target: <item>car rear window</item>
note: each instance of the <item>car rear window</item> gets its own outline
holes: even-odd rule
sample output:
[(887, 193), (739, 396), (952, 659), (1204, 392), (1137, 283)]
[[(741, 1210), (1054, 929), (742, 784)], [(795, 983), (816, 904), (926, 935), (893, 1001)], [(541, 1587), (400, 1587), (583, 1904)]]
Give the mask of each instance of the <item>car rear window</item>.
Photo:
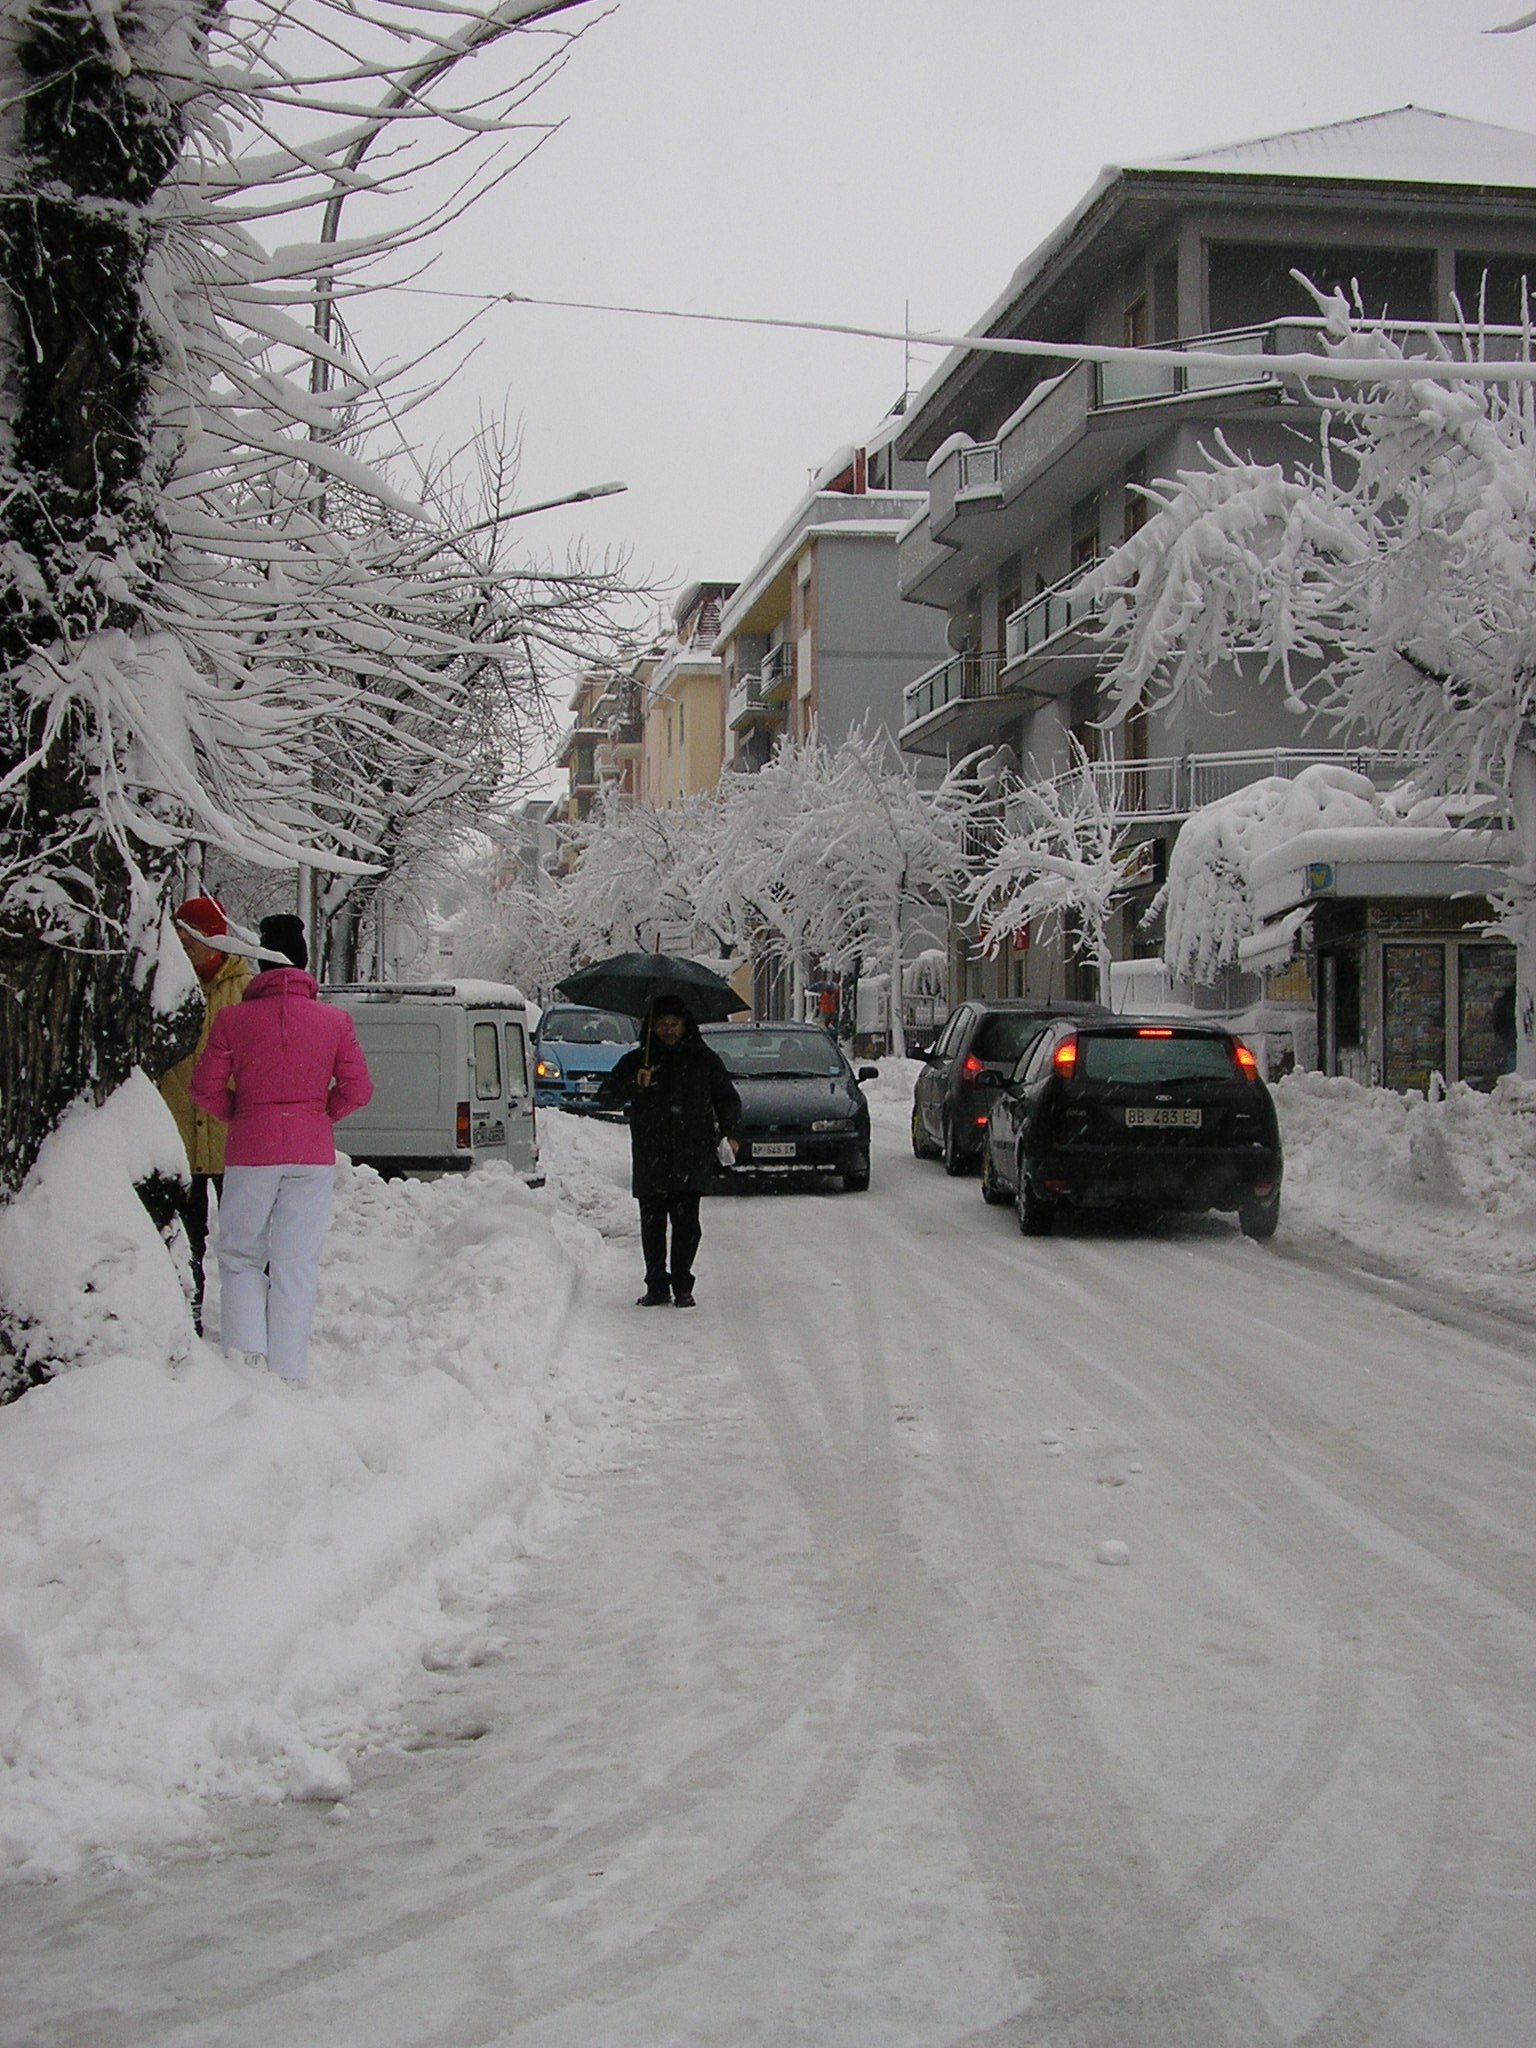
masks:
[(1204, 1035), (1141, 1036), (1132, 1034), (1096, 1035), (1079, 1034), (1079, 1077), (1102, 1081), (1153, 1083), (1195, 1079), (1233, 1079), (1236, 1072), (1229, 1042)]
[(982, 1021), (971, 1049), (975, 1056), (990, 1065), (1011, 1065), (1039, 1035), (1047, 1020), (1038, 1015), (1018, 1015), (1003, 1014), (987, 1017)]

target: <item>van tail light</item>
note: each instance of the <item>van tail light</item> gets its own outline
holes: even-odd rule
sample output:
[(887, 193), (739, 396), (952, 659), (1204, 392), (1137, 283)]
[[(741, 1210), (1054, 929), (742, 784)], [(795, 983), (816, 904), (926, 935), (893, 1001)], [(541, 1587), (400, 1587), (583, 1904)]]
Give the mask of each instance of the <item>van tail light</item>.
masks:
[(1256, 1080), (1258, 1076), (1258, 1066), (1256, 1058), (1250, 1048), (1240, 1041), (1234, 1041), (1234, 1060), (1240, 1074), (1247, 1080)]
[(466, 1150), (471, 1149), (471, 1107), (468, 1100), (457, 1103), (456, 1120), (456, 1136), (455, 1140), (457, 1149)]
[(959, 1078), (961, 1085), (974, 1085), (984, 1070), (984, 1062), (974, 1054), (968, 1054), (962, 1062)]
[(1053, 1056), (1053, 1065), (1058, 1075), (1068, 1079), (1074, 1075), (1078, 1058), (1078, 1040), (1074, 1033), (1063, 1039), (1056, 1049)]

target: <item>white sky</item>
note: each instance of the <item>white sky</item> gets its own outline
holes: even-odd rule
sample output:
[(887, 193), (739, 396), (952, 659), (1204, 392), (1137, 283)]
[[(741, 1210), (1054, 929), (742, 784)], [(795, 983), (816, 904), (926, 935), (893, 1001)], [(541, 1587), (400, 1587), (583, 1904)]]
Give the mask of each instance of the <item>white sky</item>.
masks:
[[(1026, 0), (623, 0), (573, 16), (593, 24), (536, 109), (566, 124), (522, 171), (446, 237), (432, 286), (902, 326), (962, 331), (980, 316), (1018, 262), (1078, 200), (1105, 163), (1156, 157), (1411, 103), (1536, 131), (1536, 33), (1491, 37), (1480, 31), (1521, 11), (1516, 0), (1107, 0), (1090, 9)], [(490, 312), (480, 353), (410, 431), (462, 439), (481, 408), (523, 419), (525, 500), (620, 477), (627, 495), (528, 522), (540, 550), (630, 548), (636, 572), (666, 583), (745, 574), (825, 456), (874, 426), (903, 386), (902, 346), (518, 307)], [(374, 359), (453, 326), (469, 308), (432, 298), (396, 298), (362, 308), (361, 339)], [(493, 51), (478, 63), (512, 69), (512, 56)]]

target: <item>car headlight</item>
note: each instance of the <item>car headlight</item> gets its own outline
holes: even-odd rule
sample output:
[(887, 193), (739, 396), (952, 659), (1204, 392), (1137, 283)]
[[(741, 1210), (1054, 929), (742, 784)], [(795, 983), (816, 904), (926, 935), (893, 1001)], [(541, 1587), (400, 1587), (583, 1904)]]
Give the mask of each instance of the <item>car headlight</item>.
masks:
[(840, 1119), (822, 1119), (813, 1121), (810, 1127), (813, 1133), (853, 1133), (857, 1127), (856, 1121), (850, 1117)]
[(556, 1060), (545, 1056), (537, 1061), (535, 1070), (537, 1078), (543, 1080), (560, 1080), (562, 1076), (561, 1068)]

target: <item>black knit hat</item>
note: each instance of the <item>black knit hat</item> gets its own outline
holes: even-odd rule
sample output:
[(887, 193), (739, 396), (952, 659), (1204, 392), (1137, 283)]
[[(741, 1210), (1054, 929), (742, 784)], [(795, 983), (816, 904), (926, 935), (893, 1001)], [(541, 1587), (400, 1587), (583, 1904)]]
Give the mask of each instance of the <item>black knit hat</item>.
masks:
[(263, 952), (282, 955), (295, 967), (305, 969), (308, 965), (308, 950), (303, 923), (298, 916), (291, 914), (273, 914), (262, 919), (259, 926), (259, 945)]

